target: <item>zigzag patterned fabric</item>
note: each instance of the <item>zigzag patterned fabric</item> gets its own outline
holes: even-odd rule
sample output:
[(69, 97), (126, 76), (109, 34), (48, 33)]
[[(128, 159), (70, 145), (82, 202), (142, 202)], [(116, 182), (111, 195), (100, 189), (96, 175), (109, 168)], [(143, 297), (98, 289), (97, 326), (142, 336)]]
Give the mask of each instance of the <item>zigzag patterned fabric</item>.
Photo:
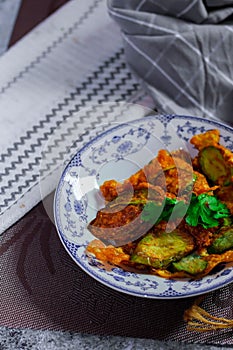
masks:
[[(0, 214), (0, 232), (2, 232), (26, 213), (44, 197), (55, 189), (58, 173), (55, 181), (53, 175), (64, 162), (64, 157), (67, 152), (67, 145), (73, 143), (73, 149), (77, 149), (83, 142), (87, 142), (93, 135), (93, 129), (108, 126), (118, 117), (114, 113), (106, 112), (99, 118), (89, 111), (88, 114), (85, 108), (111, 102), (124, 101), (137, 101), (147, 97), (126, 66), (120, 33), (118, 28), (108, 14), (105, 1), (101, 0), (71, 1), (33, 31), (1, 57), (0, 72), (1, 79), (0, 90), (1, 121), (2, 127), (0, 131), (0, 179), (1, 183)], [(51, 149), (55, 149), (59, 143), (59, 153), (46, 163), (45, 158), (45, 151), (51, 155)], [(75, 137), (71, 143), (71, 132)], [(84, 116), (79, 114), (84, 109)], [(14, 58), (17, 57), (17, 65)], [(58, 136), (54, 137), (56, 131)]]

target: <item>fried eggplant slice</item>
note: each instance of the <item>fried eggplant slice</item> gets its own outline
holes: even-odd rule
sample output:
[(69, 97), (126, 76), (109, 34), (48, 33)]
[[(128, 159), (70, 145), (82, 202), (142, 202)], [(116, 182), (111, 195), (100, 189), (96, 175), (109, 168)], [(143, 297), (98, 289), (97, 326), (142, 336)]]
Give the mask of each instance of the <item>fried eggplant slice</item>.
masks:
[(148, 233), (138, 244), (134, 252), (131, 257), (131, 261), (137, 263), (151, 266), (155, 268), (166, 268), (171, 262), (176, 261), (180, 259), (184, 256), (190, 253), (194, 248), (194, 241), (191, 235), (190, 235), (177, 229), (171, 232), (160, 231), (155, 233), (153, 232)]
[(199, 164), (203, 173), (210, 180), (215, 184), (226, 185), (230, 185), (231, 181), (233, 170), (232, 166), (226, 162), (223, 155), (222, 150), (214, 146), (209, 146), (204, 148), (200, 151), (198, 156)]
[(172, 263), (172, 267), (176, 270), (174, 271), (184, 271), (188, 273), (188, 274), (195, 275), (202, 273), (206, 268), (208, 264), (209, 263), (205, 260), (199, 255), (195, 253), (189, 255), (184, 257), (180, 260)]
[[(115, 246), (121, 246), (130, 242), (134, 241), (144, 235), (152, 227), (151, 223), (143, 221), (140, 215), (149, 199), (157, 200), (155, 201), (162, 204), (164, 197), (164, 193), (156, 190), (156, 186), (151, 188), (143, 188), (132, 193), (126, 191), (112, 201), (107, 203), (107, 204), (103, 209), (99, 210), (94, 220), (91, 221), (87, 227), (91, 233), (105, 243)], [(158, 216), (161, 214), (158, 211)], [(161, 210), (162, 212), (162, 205)]]
[(233, 227), (223, 227), (218, 233), (216, 238), (213, 241), (211, 245), (208, 249), (208, 253), (211, 254), (220, 254), (228, 250), (233, 248)]
[(193, 160), (193, 165), (195, 169), (199, 169), (210, 181), (217, 185), (230, 185), (233, 181), (233, 153), (227, 148), (220, 144), (220, 134), (219, 130), (209, 130), (207, 132), (193, 136), (190, 141), (197, 149), (199, 152), (198, 156)]

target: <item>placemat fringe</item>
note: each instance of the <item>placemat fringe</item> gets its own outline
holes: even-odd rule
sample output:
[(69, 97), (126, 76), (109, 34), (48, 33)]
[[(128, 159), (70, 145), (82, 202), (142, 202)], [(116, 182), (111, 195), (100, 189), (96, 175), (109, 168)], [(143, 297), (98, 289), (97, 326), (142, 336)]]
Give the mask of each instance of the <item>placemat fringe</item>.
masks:
[(184, 319), (186, 323), (187, 321), (187, 330), (192, 331), (200, 332), (204, 332), (223, 329), (229, 328), (233, 328), (233, 319), (230, 319), (219, 317), (214, 316), (209, 313), (199, 306), (199, 304), (203, 301), (203, 297), (199, 297), (199, 298), (195, 300), (194, 304), (188, 309), (184, 312)]

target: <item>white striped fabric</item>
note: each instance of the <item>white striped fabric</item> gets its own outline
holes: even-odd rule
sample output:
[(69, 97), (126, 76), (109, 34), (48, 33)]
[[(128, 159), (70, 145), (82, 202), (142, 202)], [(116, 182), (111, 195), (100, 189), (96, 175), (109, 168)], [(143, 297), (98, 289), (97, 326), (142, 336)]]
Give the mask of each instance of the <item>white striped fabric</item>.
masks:
[(120, 101), (138, 102), (149, 105), (150, 101), (133, 76), (126, 65), (122, 39), (117, 25), (108, 14), (105, 0), (74, 0), (69, 2), (0, 57), (0, 179), (1, 183), (0, 194), (0, 234), (26, 213), (43, 198), (55, 189), (63, 163), (67, 159), (69, 147), (74, 146), (78, 149), (94, 135), (118, 120), (117, 114), (107, 108), (100, 116), (94, 113), (87, 112), (87, 107)]

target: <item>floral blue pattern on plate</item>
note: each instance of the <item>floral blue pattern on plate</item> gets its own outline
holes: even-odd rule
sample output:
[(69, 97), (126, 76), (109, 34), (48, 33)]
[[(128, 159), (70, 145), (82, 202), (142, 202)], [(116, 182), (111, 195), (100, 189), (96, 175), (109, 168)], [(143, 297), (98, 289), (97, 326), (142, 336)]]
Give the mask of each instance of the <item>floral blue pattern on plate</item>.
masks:
[(103, 200), (99, 193), (99, 187), (106, 179), (115, 179), (119, 181), (130, 176), (157, 155), (158, 150), (164, 148), (174, 150), (180, 147), (187, 148), (193, 157), (196, 151), (188, 142), (193, 135), (212, 129), (219, 129), (221, 134), (221, 142), (233, 151), (233, 129), (225, 124), (215, 121), (189, 116), (163, 115), (156, 115), (143, 118), (132, 122), (119, 125), (94, 138), (76, 154), (64, 170), (57, 188), (54, 201), (54, 213), (57, 230), (62, 243), (75, 262), (88, 274), (100, 282), (118, 291), (136, 296), (160, 299), (180, 298), (198, 295), (220, 288), (233, 281), (233, 268), (225, 265), (202, 279), (196, 279), (170, 280), (155, 276), (124, 271), (118, 267), (104, 265), (93, 257), (87, 256), (85, 252), (87, 244), (95, 238), (87, 229), (87, 224), (94, 218), (96, 213), (104, 204)]

